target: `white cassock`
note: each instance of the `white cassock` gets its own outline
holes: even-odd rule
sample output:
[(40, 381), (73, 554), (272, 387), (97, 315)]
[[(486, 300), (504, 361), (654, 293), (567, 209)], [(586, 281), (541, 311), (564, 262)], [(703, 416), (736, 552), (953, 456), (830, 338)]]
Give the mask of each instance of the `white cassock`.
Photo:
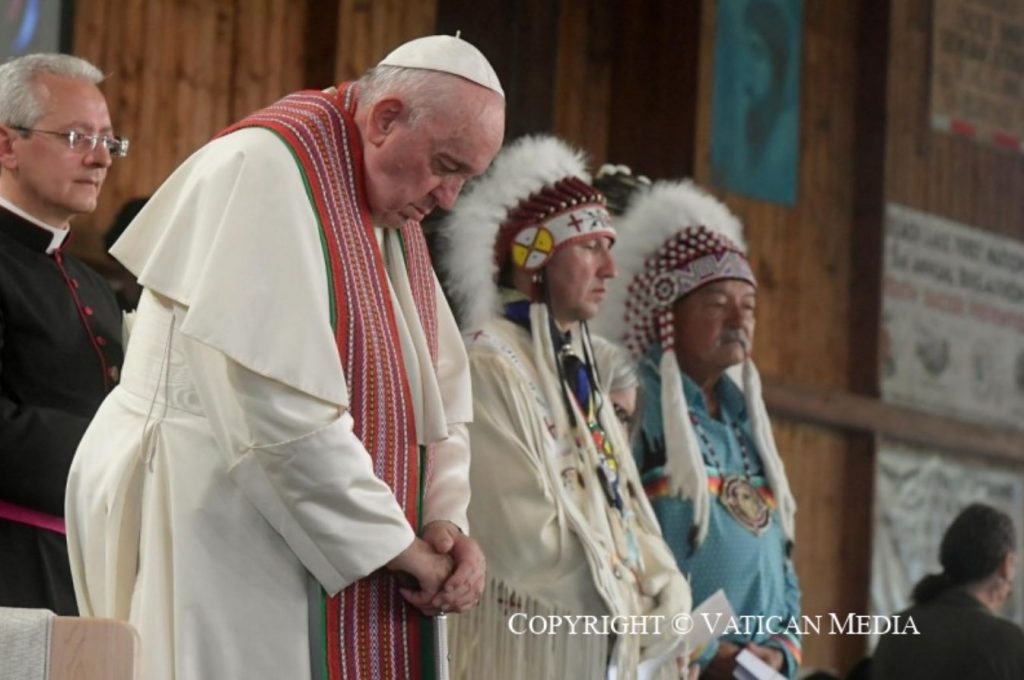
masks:
[[(346, 383), (329, 317), (328, 278), (315, 215), (291, 151), (269, 131), (249, 128), (215, 140), (194, 154), (164, 184), (112, 251), (146, 286), (132, 330), (120, 386), (106, 399), (83, 439), (71, 469), (66, 500), (69, 552), (81, 615), (129, 620), (140, 633), (142, 679), (309, 678), (310, 672), (308, 591), (312, 582), (333, 594), (385, 564), (413, 542), (414, 532), (388, 486), (373, 474), (371, 459), (352, 432)], [(466, 429), (472, 410), (466, 354), (443, 294), (437, 293), (439, 359), (436, 375), (413, 301), (396, 230), (379, 230), (412, 396), (419, 444), (439, 442), (424, 502), (423, 523), (444, 519), (467, 531), (469, 453)]]

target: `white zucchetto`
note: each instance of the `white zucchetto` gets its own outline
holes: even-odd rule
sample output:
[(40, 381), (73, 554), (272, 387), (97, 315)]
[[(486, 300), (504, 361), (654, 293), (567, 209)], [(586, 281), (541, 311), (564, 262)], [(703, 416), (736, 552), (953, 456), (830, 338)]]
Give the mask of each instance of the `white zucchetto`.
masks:
[(458, 37), (443, 35), (435, 35), (418, 38), (402, 44), (381, 60), (378, 65), (424, 69), (447, 73), (461, 77), (496, 92), (504, 98), (504, 93), (496, 73), (484, 55), (473, 45)]

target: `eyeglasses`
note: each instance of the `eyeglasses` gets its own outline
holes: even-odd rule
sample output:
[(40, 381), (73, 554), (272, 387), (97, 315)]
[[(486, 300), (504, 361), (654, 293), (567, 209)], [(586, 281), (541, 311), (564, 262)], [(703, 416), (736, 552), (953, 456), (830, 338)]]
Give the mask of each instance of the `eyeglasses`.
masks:
[(123, 158), (128, 155), (129, 139), (103, 135), (89, 135), (75, 131), (61, 132), (16, 126), (12, 126), (12, 129), (26, 133), (42, 133), (61, 137), (66, 140), (69, 148), (81, 152), (85, 152), (95, 150), (98, 144), (102, 143), (111, 156)]

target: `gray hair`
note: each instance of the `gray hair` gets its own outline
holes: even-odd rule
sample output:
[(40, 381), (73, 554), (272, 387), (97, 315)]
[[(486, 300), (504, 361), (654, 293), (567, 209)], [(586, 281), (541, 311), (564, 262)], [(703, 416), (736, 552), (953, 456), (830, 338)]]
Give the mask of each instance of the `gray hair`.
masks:
[(458, 101), (457, 87), (462, 79), (451, 74), (425, 69), (380, 65), (371, 69), (357, 81), (359, 107), (370, 108), (378, 101), (390, 96), (400, 96), (410, 108), (409, 125), (414, 125), (424, 113), (431, 113), (437, 110), (437, 105), (443, 101)]
[(0, 124), (15, 126), (32, 127), (43, 114), (36, 90), (33, 86), (36, 79), (43, 74), (50, 74), (55, 76), (97, 84), (101, 82), (105, 76), (97, 67), (85, 60), (71, 55), (52, 53), (39, 53), (26, 55), (12, 59), (0, 66)]

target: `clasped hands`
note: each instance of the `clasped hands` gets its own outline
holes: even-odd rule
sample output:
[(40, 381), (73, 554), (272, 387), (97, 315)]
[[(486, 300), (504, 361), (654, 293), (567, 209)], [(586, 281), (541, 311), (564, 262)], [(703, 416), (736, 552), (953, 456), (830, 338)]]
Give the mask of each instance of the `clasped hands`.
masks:
[(484, 556), (477, 543), (461, 532), (457, 526), (447, 521), (435, 521), (425, 526), (422, 538), (416, 538), (411, 545), (385, 565), (389, 570), (406, 573), (415, 578), (419, 585), (419, 589), (399, 588), (405, 600), (417, 608), (425, 615), (432, 616), (442, 613), (459, 613), (467, 611), (478, 603), (483, 591), (486, 565)]

